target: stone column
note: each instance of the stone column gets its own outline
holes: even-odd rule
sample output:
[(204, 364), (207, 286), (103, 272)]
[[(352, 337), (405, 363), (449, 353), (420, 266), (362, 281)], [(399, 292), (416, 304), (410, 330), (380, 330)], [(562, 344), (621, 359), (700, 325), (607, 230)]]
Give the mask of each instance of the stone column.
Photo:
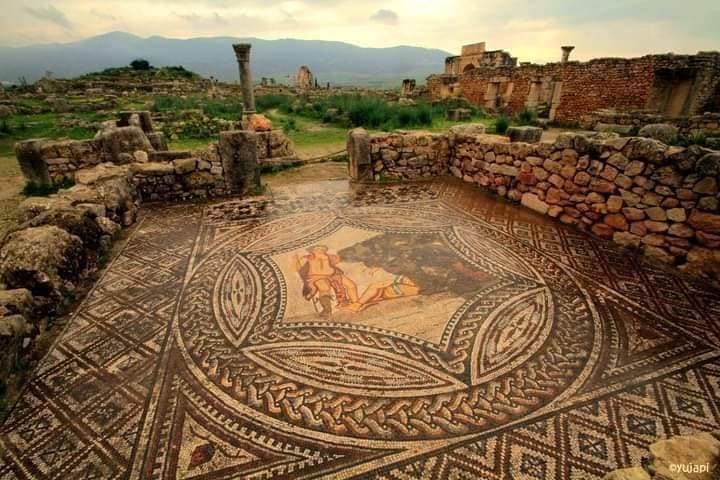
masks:
[(247, 115), (255, 113), (255, 103), (250, 65), (250, 56), (251, 44), (234, 44), (233, 48), (235, 52), (239, 67), (240, 81), (242, 91), (244, 107), (244, 114)]
[(562, 63), (567, 63), (569, 59), (570, 53), (574, 50), (575, 46), (561, 46), (562, 52), (561, 64)]

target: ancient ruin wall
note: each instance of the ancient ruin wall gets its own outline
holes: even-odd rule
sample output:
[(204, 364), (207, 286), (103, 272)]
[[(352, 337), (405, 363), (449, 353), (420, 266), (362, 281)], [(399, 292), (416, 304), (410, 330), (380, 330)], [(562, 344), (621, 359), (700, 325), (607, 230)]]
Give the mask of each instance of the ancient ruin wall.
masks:
[(438, 100), (451, 95), (459, 94), (481, 107), (492, 109), (501, 108), (514, 115), (532, 103), (530, 96), (532, 83), (550, 82), (556, 93), (547, 102), (557, 104), (551, 119), (563, 122), (578, 122), (582, 116), (603, 108), (628, 109), (651, 109), (661, 111), (666, 107), (674, 88), (663, 84), (676, 76), (689, 75), (689, 81), (686, 101), (680, 102), (684, 115), (703, 114), (705, 108), (715, 103), (720, 81), (720, 53), (712, 52), (695, 55), (653, 55), (630, 59), (607, 58), (581, 62), (554, 63), (543, 65), (530, 64), (518, 66), (481, 67), (455, 75), (434, 75), (428, 78), (427, 84), (433, 99)]
[(374, 175), (378, 179), (414, 179), (445, 174), (449, 166), (450, 158), (450, 149), (447, 135), (421, 132), (394, 132), (389, 134), (376, 134), (370, 136), (370, 152)]
[[(512, 143), (485, 135), (448, 135), (445, 140), (439, 134), (389, 133), (370, 136), (371, 163), (376, 179), (381, 171), (385, 177), (417, 179), (445, 169), (457, 177), (485, 188), (534, 210), (623, 245), (638, 248), (647, 255), (696, 273), (704, 272), (720, 279), (720, 153), (699, 147), (687, 148), (668, 146), (652, 139), (637, 137), (600, 140), (577, 134), (561, 134), (556, 141), (534, 144)], [(433, 158), (436, 164), (427, 164)]]

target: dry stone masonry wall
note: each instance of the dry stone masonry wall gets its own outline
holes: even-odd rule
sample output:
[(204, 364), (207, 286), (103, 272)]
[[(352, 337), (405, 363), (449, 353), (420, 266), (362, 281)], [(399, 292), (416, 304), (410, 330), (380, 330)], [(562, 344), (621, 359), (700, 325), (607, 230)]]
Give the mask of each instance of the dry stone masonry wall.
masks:
[(29, 197), (21, 203), (18, 213), (20, 223), (0, 241), (0, 377), (5, 378), (12, 367), (31, 347), (45, 320), (58, 314), (65, 298), (77, 292), (79, 284), (93, 272), (121, 229), (134, 223), (140, 203), (151, 201), (175, 201), (229, 194), (245, 194), (259, 187), (260, 156), (285, 155), (292, 150), (292, 144), (275, 132), (233, 131), (221, 133), (219, 141), (199, 151), (167, 151), (153, 134), (149, 115), (131, 114), (103, 128), (92, 141), (69, 141), (33, 140), (16, 144), (17, 157), (27, 180), (43, 186), (64, 186), (67, 180), (74, 185), (46, 197)]
[(369, 162), (357, 158), (366, 150), (356, 145), (350, 153), (351, 166), (368, 164), (376, 181), (384, 177), (412, 179), (447, 173), (490, 190), (545, 215), (553, 217), (621, 245), (641, 250), (644, 254), (693, 273), (720, 279), (720, 152), (694, 146), (688, 148), (668, 146), (656, 140), (642, 137), (619, 137), (615, 135), (563, 133), (553, 142), (528, 143), (510, 142), (505, 137), (454, 132), (446, 135), (423, 133), (398, 132), (367, 136)]
[(449, 139), (447, 135), (419, 132), (397, 132), (389, 134), (376, 134), (369, 137), (374, 179), (378, 180), (383, 179), (411, 179), (441, 175), (445, 173), (449, 165), (450, 157)]

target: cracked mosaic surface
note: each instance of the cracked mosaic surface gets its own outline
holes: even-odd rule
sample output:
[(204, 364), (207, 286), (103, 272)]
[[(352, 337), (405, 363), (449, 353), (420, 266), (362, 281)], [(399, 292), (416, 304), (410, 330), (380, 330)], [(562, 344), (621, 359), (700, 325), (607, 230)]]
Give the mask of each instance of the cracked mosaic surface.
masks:
[(0, 431), (0, 478), (359, 478), (400, 479), (431, 478), (544, 479), (601, 478), (608, 470), (639, 463), (649, 444), (665, 436), (718, 428), (720, 412), (720, 294), (703, 285), (517, 207), (496, 201), (460, 183), (449, 180), (399, 185), (350, 186), (344, 181), (307, 183), (273, 191), (272, 196), (195, 206), (181, 205), (148, 210), (139, 227), (78, 310)]

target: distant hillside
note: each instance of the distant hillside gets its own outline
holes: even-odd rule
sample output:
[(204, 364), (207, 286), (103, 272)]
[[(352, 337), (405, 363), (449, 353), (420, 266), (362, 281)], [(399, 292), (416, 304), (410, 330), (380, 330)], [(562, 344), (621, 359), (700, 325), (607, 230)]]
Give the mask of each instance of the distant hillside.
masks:
[(146, 59), (154, 66), (179, 65), (207, 77), (212, 76), (224, 81), (233, 82), (238, 78), (237, 66), (231, 44), (241, 42), (253, 43), (252, 66), (254, 78), (274, 77), (279, 81), (295, 73), (300, 65), (308, 65), (320, 82), (330, 82), (334, 84), (383, 85), (400, 82), (403, 78), (416, 78), (419, 84), (429, 74), (442, 71), (445, 57), (451, 54), (440, 50), (405, 46), (386, 48), (365, 48), (341, 42), (297, 40), (293, 39), (267, 40), (252, 38), (215, 37), (210, 38), (172, 39), (157, 36), (142, 38), (126, 33), (114, 32), (71, 43), (34, 45), (26, 47), (0, 47), (0, 82), (14, 82), (24, 76), (30, 83), (42, 77), (46, 71), (52, 71), (55, 77), (69, 78), (112, 67), (127, 65), (131, 61), (138, 58)]

